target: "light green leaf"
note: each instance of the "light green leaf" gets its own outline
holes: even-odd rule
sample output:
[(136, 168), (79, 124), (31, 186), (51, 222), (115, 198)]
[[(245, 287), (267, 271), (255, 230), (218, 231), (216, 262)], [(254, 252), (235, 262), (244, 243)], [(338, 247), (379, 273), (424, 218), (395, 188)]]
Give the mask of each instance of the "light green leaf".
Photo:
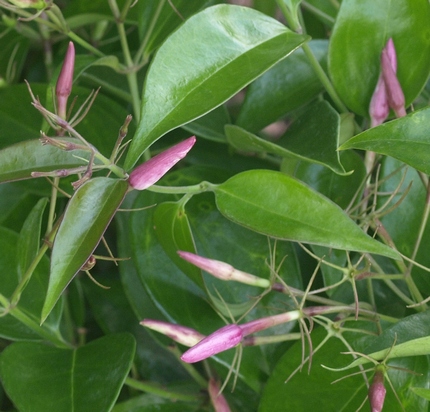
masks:
[(430, 136), (428, 132), (428, 126), (430, 119), (430, 107), (426, 107), (401, 118), (385, 123), (377, 127), (369, 129), (362, 133), (351, 138), (339, 147), (340, 150), (351, 149), (351, 148), (369, 150), (396, 158), (427, 174), (430, 174)]
[(295, 34), (277, 21), (250, 8), (228, 5), (221, 5), (208, 8), (192, 17), (167, 39), (159, 49), (152, 63), (147, 76), (143, 92), (142, 117), (125, 162), (125, 169), (130, 169), (145, 150), (156, 140), (169, 131), (202, 116), (224, 102), (307, 40), (307, 36)]
[(381, 52), (389, 38), (393, 38), (397, 54), (398, 69), (397, 74), (405, 96), (407, 106), (413, 101), (427, 81), (430, 70), (430, 5), (428, 0), (378, 0), (343, 0), (341, 5), (331, 38), (329, 52), (329, 71), (334, 85), (338, 93), (347, 106), (360, 115), (367, 116), (370, 100), (375, 88), (380, 72), (380, 60)]
[(128, 183), (123, 180), (99, 177), (90, 180), (79, 188), (69, 202), (63, 218), (54, 241), (51, 258), (51, 269), (48, 290), (42, 313), (42, 323), (66, 287), (92, 254), (115, 213), (122, 201), (129, 187)]
[(222, 184), (213, 188), (218, 208), (226, 217), (235, 222), (263, 234), (277, 238), (331, 247), (338, 249), (380, 254), (395, 259), (399, 259), (398, 253), (392, 249), (366, 235), (338, 206), (322, 195), (295, 179), (291, 177), (278, 172), (266, 170), (251, 170), (234, 176)]

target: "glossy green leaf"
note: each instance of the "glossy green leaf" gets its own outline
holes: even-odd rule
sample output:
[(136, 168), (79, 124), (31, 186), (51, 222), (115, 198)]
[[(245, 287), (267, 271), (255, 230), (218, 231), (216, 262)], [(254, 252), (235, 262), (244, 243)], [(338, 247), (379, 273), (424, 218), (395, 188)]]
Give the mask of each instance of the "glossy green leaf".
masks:
[(18, 241), (18, 276), (21, 277), (28, 268), (39, 250), (41, 235), (41, 228), (43, 215), (48, 199), (42, 197), (34, 207), (24, 222)]
[[(324, 412), (353, 411), (357, 410), (361, 404), (365, 401), (364, 411), (370, 411), (369, 403), (365, 399), (367, 395), (367, 388), (365, 380), (361, 374), (349, 375), (350, 373), (359, 372), (358, 368), (347, 372), (336, 372), (325, 369), (321, 365), (341, 366), (346, 359), (351, 359), (351, 355), (342, 353), (350, 350), (340, 339), (332, 336), (312, 357), (312, 367), (308, 375), (307, 370), (307, 365), (296, 373), (286, 384), (285, 381), (296, 368), (298, 369), (302, 360), (302, 343), (298, 342), (291, 349), (287, 351), (277, 364), (266, 385), (258, 411), (265, 412), (290, 409), (299, 411), (306, 410), (321, 410), (322, 404)], [(428, 361), (425, 357), (397, 360), (389, 365), (400, 367), (404, 370), (389, 369), (388, 375), (400, 400), (400, 404), (388, 384), (386, 385), (387, 391), (384, 406), (384, 410), (395, 412), (406, 410), (423, 411), (427, 410), (427, 403), (410, 391), (410, 386), (426, 386), (428, 379)], [(314, 350), (327, 332), (321, 327), (311, 333)], [(403, 369), (420, 371), (416, 374), (411, 374)], [(372, 375), (367, 375), (370, 380)]]
[[(50, 145), (42, 145), (39, 140), (28, 140), (8, 147), (0, 151), (0, 182), (4, 182), (25, 179), (32, 179), (31, 173), (36, 171), (39, 172), (45, 172), (87, 165), (85, 161), (76, 157), (77, 156), (89, 159), (89, 153), (81, 150), (77, 151), (64, 151)], [(72, 141), (77, 143), (76, 139), (63, 139), (65, 140)]]
[(369, 129), (362, 133), (350, 139), (339, 147), (340, 151), (353, 148), (373, 151), (396, 158), (427, 174), (430, 174), (430, 164), (429, 160), (430, 146), (430, 137), (428, 131), (428, 124), (430, 120), (430, 108), (428, 107), (412, 113), (404, 117), (383, 124), (377, 127)]
[(308, 37), (293, 33), (279, 22), (249, 8), (230, 5), (220, 5), (206, 9), (190, 18), (164, 42), (155, 56), (147, 75), (143, 93), (142, 118), (132, 142), (125, 163), (126, 169), (130, 169), (145, 150), (156, 140), (169, 131), (200, 117), (221, 104), (302, 44)]
[(176, 251), (181, 250), (195, 253), (195, 246), (187, 215), (185, 211), (183, 202), (164, 202), (157, 206), (153, 216), (155, 233), (164, 250), (171, 260), (194, 282), (203, 289), (204, 287), (201, 272), (196, 266), (192, 265), (179, 257)]
[(218, 208), (226, 217), (237, 223), (263, 234), (277, 238), (332, 247), (338, 249), (359, 251), (384, 255), (399, 260), (399, 253), (366, 235), (336, 204), (292, 177), (277, 172), (265, 170), (253, 170), (236, 175), (219, 186), (214, 187), (214, 191)]
[(225, 125), (231, 122), (229, 115), (225, 106), (220, 106), (202, 117), (197, 119), (194, 121), (186, 124), (182, 128), (199, 137), (203, 137), (203, 138), (217, 142), (225, 143), (226, 139), (224, 132), (224, 125)]
[(428, 22), (430, 18), (430, 6), (428, 0), (398, 0), (394, 2), (387, 0), (376, 1), (372, 0), (348, 0), (342, 1), (331, 38), (329, 53), (329, 71), (334, 85), (338, 93), (347, 106), (360, 115), (367, 116), (370, 100), (376, 85), (380, 70), (380, 58), (381, 52), (389, 38), (393, 38), (397, 54), (398, 67), (397, 74), (404, 92), (407, 106), (414, 100), (426, 82), (430, 71), (430, 28)]
[(283, 136), (275, 142), (272, 142), (261, 138), (237, 126), (226, 125), (225, 129), (228, 140), (236, 149), (251, 152), (266, 152), (287, 158), (293, 158), (323, 165), (329, 168), (335, 172), (342, 175), (347, 174), (340, 162), (339, 155), (337, 151), (339, 136), (340, 118), (337, 112), (326, 102), (322, 101), (313, 105), (307, 110), (303, 114), (300, 118), (296, 120)]
[[(39, 326), (40, 322), (40, 314), (44, 301), (44, 297), (48, 283), (47, 273), (49, 272), (49, 261), (45, 256), (39, 263), (22, 294), (16, 307), (10, 310), (8, 314), (0, 316), (0, 337), (10, 340), (27, 340), (34, 341), (47, 340), (59, 345), (64, 344), (60, 334), (58, 324), (62, 314), (62, 307), (61, 302), (57, 304), (49, 317), (43, 326)], [(10, 298), (18, 285), (20, 278), (18, 275), (18, 249), (19, 237), (16, 233), (1, 227), (0, 228), (0, 249), (2, 252), (0, 256), (0, 273), (2, 273), (2, 280), (0, 283), (0, 294), (7, 299)]]
[(55, 405), (55, 411), (59, 412), (84, 411), (109, 411), (113, 407), (132, 364), (135, 348), (135, 340), (131, 335), (125, 333), (108, 335), (76, 349), (61, 349), (38, 343), (16, 343), (9, 346), (0, 356), (0, 374), (5, 390), (20, 412), (46, 412), (48, 405)]
[(182, 23), (186, 19), (197, 12), (209, 6), (221, 2), (218, 0), (201, 0), (197, 2), (186, 0), (176, 0), (174, 3), (164, 0), (156, 2), (138, 2), (139, 14), (139, 29), (140, 37), (146, 40), (146, 47), (145, 52), (148, 56), (164, 41), (166, 37)]
[(51, 258), (51, 268), (48, 291), (42, 313), (42, 321), (45, 319), (68, 284), (92, 254), (115, 213), (122, 201), (129, 187), (127, 182), (123, 180), (100, 177), (92, 179), (81, 186), (70, 200), (54, 241)]
[[(357, 195), (357, 191), (361, 192), (362, 183), (366, 175), (364, 164), (362, 159), (358, 154), (353, 151), (341, 152), (341, 161), (345, 168), (354, 172), (346, 176), (337, 174), (327, 168), (315, 163), (301, 162), (296, 165), (293, 175), (297, 178), (310, 186), (315, 190), (327, 197), (337, 204), (343, 209), (346, 209), (355, 198), (357, 203), (362, 197)], [(285, 164), (289, 159), (284, 159)]]
[[(250, 85), (246, 93), (246, 97), (239, 114), (236, 124), (251, 132), (256, 132), (277, 120), (289, 112), (302, 106), (324, 90), (321, 84), (302, 49), (298, 49), (287, 58), (278, 63)], [(319, 63), (325, 66), (328, 47), (328, 40), (313, 40), (308, 43)]]
[[(418, 173), (412, 168), (406, 168), (403, 163), (395, 159), (386, 156), (381, 163), (380, 181), (382, 182), (380, 189), (381, 193), (386, 193), (386, 196), (379, 196), (378, 203), (378, 207), (381, 207), (387, 200), (387, 195), (397, 191), (397, 195), (393, 199), (389, 206), (397, 205), (390, 213), (383, 216), (381, 221), (388, 232), (396, 247), (399, 251), (409, 257), (413, 256), (416, 245), (418, 239), (417, 235), (420, 231), (426, 205), (427, 191)], [(430, 255), (428, 252), (428, 246), (430, 243), (430, 222), (427, 222), (418, 248), (414, 260), (425, 267), (430, 267)], [(412, 269), (412, 276), (421, 293), (425, 296), (430, 295), (430, 279), (428, 271), (414, 265)], [(407, 193), (406, 197), (398, 204), (406, 191)]]

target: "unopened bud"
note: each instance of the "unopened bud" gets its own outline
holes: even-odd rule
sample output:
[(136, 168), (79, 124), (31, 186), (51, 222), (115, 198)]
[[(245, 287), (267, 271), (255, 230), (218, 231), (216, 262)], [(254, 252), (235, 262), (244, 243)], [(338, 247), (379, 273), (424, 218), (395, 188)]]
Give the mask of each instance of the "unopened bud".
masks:
[(73, 42), (69, 42), (68, 48), (66, 54), (62, 68), (57, 81), (56, 88), (57, 107), (58, 115), (61, 119), (66, 119), (67, 113), (67, 104), (68, 98), (71, 93), (73, 81), (74, 66), (75, 60), (75, 51)]
[(389, 114), (389, 108), (387, 94), (384, 80), (381, 73), (378, 79), (378, 81), (370, 103), (369, 112), (371, 120), (371, 127), (375, 127), (381, 124), (385, 121)]
[(232, 266), (224, 262), (216, 260), (205, 258), (189, 252), (182, 251), (178, 251), (179, 256), (196, 266), (218, 278), (227, 281), (235, 281), (254, 286), (266, 288), (270, 286), (270, 282), (268, 279), (260, 278), (256, 276), (236, 269)]
[(206, 337), (202, 334), (191, 328), (186, 327), (165, 322), (156, 320), (149, 319), (145, 319), (140, 322), (141, 325), (158, 332), (163, 334), (169, 337), (175, 341), (183, 345), (188, 347), (192, 347)]
[(386, 392), (384, 384), (384, 367), (377, 367), (373, 379), (372, 383), (369, 388), (368, 395), (371, 407), (371, 412), (381, 412), (383, 408)]
[(132, 188), (138, 190), (143, 190), (149, 187), (155, 183), (160, 179), (180, 160), (185, 157), (197, 139), (193, 136), (181, 142), (162, 152), (136, 168), (130, 173), (129, 183)]
[(237, 324), (231, 324), (223, 327), (206, 337), (194, 346), (185, 352), (181, 357), (184, 362), (193, 363), (203, 360), (221, 352), (225, 351), (238, 345), (241, 341), (243, 337), (242, 329)]
[(387, 96), (388, 104), (394, 111), (397, 117), (402, 117), (406, 115), (404, 94), (396, 75), (397, 63), (396, 53), (392, 39), (390, 39), (382, 52), (381, 57), (382, 74), (385, 84)]
[(213, 406), (215, 411), (216, 412), (230, 412), (231, 410), (225, 398), (220, 392), (220, 387), (219, 382), (214, 379), (215, 378), (210, 378), (208, 388), (209, 395)]
[(258, 319), (242, 324), (238, 325), (242, 330), (244, 336), (258, 332), (290, 321), (299, 319), (301, 315), (299, 310), (295, 310), (293, 311), (271, 316)]

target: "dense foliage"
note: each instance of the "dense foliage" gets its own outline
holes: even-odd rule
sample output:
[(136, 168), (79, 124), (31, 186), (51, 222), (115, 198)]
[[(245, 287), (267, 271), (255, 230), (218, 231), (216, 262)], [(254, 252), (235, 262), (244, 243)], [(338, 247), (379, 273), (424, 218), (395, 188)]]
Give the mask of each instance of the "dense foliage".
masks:
[(430, 5), (428, 0), (256, 0), (240, 5), (220, 0), (0, 0), (0, 411), (42, 412), (235, 411), (428, 411), (430, 395), (430, 280), (430, 183), (430, 105)]

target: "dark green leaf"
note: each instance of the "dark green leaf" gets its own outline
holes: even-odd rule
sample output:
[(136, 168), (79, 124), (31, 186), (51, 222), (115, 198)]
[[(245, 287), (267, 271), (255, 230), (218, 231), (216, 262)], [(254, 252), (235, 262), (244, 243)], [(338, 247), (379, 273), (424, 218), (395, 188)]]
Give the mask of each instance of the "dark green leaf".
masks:
[(239, 174), (214, 188), (218, 209), (227, 217), (235, 222), (258, 232), (277, 238), (326, 246), (346, 250), (374, 253), (398, 259), (400, 255), (392, 249), (366, 235), (339, 207), (323, 196), (297, 180), (282, 173), (264, 170), (254, 170)]
[(130, 169), (145, 150), (156, 140), (169, 131), (202, 116), (224, 102), (303, 43), (308, 37), (293, 33), (279, 22), (249, 8), (229, 5), (220, 5), (206, 9), (190, 18), (164, 42), (155, 56), (147, 76), (143, 93), (142, 118), (129, 150), (125, 163), (126, 169)]
[[(236, 124), (251, 132), (256, 132), (293, 110), (298, 108), (308, 102), (322, 91), (323, 87), (315, 73), (302, 49), (298, 49), (286, 59), (281, 61), (251, 84), (247, 91), (245, 100), (241, 108)], [(328, 47), (328, 40), (313, 40), (309, 44), (314, 55), (321, 64), (325, 65), (326, 56)]]
[[(28, 284), (22, 293), (19, 301), (17, 307), (12, 309), (7, 315), (0, 316), (0, 336), (6, 339), (13, 340), (37, 340), (50, 339), (56, 343), (61, 342), (61, 337), (58, 326), (62, 313), (62, 307), (61, 303), (57, 304), (45, 323), (42, 327), (39, 326), (40, 322), (40, 314), (44, 301), (44, 297), (48, 283), (47, 273), (49, 272), (49, 261), (45, 256), (37, 266)], [(20, 280), (18, 273), (18, 252), (17, 247), (19, 238), (17, 234), (4, 228), (0, 228), (0, 249), (2, 252), (0, 256), (0, 273), (2, 273), (2, 280), (0, 283), (0, 293), (6, 298), (10, 298), (17, 286)]]
[(427, 174), (430, 174), (430, 164), (429, 160), (430, 146), (430, 137), (428, 131), (428, 124), (430, 120), (430, 108), (428, 107), (412, 113), (406, 116), (367, 130), (360, 134), (350, 139), (340, 146), (340, 150), (350, 149), (353, 148), (373, 151), (396, 158)]
[(69, 202), (54, 242), (51, 258), (51, 268), (48, 291), (42, 313), (42, 321), (45, 319), (68, 284), (89, 258), (98, 244), (103, 234), (123, 199), (129, 187), (127, 182), (123, 180), (100, 177), (92, 179), (80, 187)]
[(133, 360), (135, 348), (135, 340), (131, 335), (123, 333), (106, 336), (74, 350), (61, 349), (37, 343), (16, 343), (9, 346), (0, 356), (0, 373), (6, 392), (20, 411), (45, 412), (51, 405), (55, 405), (55, 411), (60, 412), (83, 411), (109, 411), (113, 406), (130, 369)]
[(407, 106), (411, 103), (421, 90), (428, 78), (430, 69), (430, 29), (428, 23), (430, 16), (430, 6), (428, 0), (399, 0), (395, 2), (388, 0), (375, 1), (371, 0), (346, 0), (341, 3), (340, 10), (336, 21), (330, 43), (329, 56), (329, 69), (332, 80), (337, 91), (347, 106), (360, 115), (367, 116), (370, 100), (375, 88), (380, 72), (380, 55), (389, 38), (393, 38), (397, 54), (398, 67), (397, 74), (404, 92)]
[(39, 250), (41, 234), (41, 228), (43, 215), (48, 199), (42, 197), (34, 207), (24, 222), (18, 241), (18, 275), (20, 279), (32, 262)]
[(183, 202), (164, 202), (157, 206), (154, 213), (154, 226), (157, 237), (164, 250), (171, 260), (194, 282), (203, 289), (204, 287), (201, 271), (196, 266), (192, 265), (179, 257), (176, 251), (181, 250), (195, 253), (195, 248), (194, 241)]
[(227, 125), (225, 129), (228, 140), (233, 146), (239, 150), (251, 152), (265, 152), (272, 153), (287, 158), (293, 158), (323, 165), (329, 168), (335, 172), (342, 175), (346, 174), (344, 169), (340, 162), (339, 155), (337, 151), (339, 136), (340, 118), (337, 112), (335, 112), (327, 102), (323, 101), (313, 105), (303, 113), (301, 117), (294, 122), (285, 135), (275, 142), (268, 141), (250, 133), (243, 129), (236, 126)]

